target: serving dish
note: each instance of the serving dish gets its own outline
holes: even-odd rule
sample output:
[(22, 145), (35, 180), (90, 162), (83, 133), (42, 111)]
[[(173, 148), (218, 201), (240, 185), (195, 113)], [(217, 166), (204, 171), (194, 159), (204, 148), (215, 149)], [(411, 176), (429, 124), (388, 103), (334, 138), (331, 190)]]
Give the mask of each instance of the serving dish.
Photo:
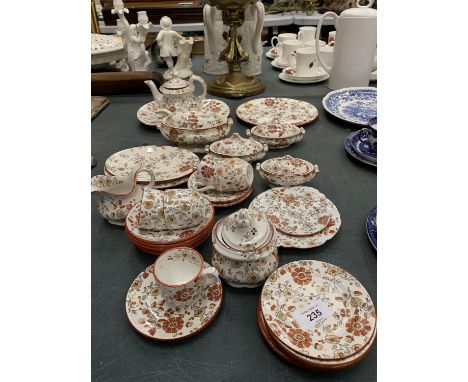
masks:
[(215, 142), (210, 145), (205, 147), (206, 152), (223, 157), (228, 157), (239, 158), (249, 162), (258, 161), (264, 157), (268, 150), (268, 146), (255, 140), (242, 138), (239, 133), (234, 133), (232, 136)]

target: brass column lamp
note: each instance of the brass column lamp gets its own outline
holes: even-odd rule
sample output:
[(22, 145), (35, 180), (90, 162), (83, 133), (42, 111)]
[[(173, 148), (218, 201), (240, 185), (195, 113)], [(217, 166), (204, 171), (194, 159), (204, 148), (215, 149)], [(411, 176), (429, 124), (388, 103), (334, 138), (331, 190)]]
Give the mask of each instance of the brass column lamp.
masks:
[(238, 36), (237, 28), (243, 24), (245, 15), (245, 8), (253, 0), (210, 0), (209, 4), (217, 8), (222, 11), (223, 23), (229, 27), (229, 36), (224, 36), (227, 41), (227, 46), (220, 54), (220, 60), (228, 62), (229, 73), (225, 75), (220, 76), (208, 85), (208, 93), (218, 96), (227, 97), (240, 97), (257, 95), (263, 92), (265, 88), (264, 84), (259, 80), (254, 77), (244, 75), (241, 71), (240, 63), (249, 61), (249, 55), (242, 47), (240, 43), (243, 36)]

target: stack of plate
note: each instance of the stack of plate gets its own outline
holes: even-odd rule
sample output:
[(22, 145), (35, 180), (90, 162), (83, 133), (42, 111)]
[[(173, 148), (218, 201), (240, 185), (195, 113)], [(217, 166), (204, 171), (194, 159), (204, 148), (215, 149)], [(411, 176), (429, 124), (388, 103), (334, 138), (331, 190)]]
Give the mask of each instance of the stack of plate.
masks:
[(377, 167), (377, 152), (372, 150), (367, 142), (362, 141), (360, 138), (359, 139), (361, 131), (357, 131), (349, 134), (345, 139), (344, 145), (347, 152), (354, 158), (373, 167)]
[(340, 215), (335, 205), (324, 195), (314, 188), (305, 186), (299, 186), (295, 187), (278, 187), (264, 192), (256, 197), (251, 203), (249, 208), (266, 214), (270, 222), (274, 225), (278, 232), (278, 246), (298, 248), (313, 248), (321, 245), (335, 236), (339, 229), (341, 224)]
[(310, 369), (326, 370), (339, 369), (356, 364), (366, 356), (371, 348), (376, 337), (376, 312), (371, 298), (363, 286), (346, 270), (324, 262), (311, 260), (301, 260), (284, 265), (271, 274), (264, 285), (257, 310), (257, 318), (262, 336), (273, 351), (287, 361), (297, 366)]
[[(133, 167), (140, 164), (143, 168), (147, 168), (153, 171), (155, 176), (155, 184), (154, 188), (160, 189), (178, 186), (187, 182), (190, 175), (197, 169), (199, 162), (197, 155), (187, 150), (176, 147), (168, 146), (141, 146), (123, 150), (112, 155), (105, 161), (104, 173), (107, 175), (124, 176), (130, 173)], [(142, 173), (137, 175), (137, 182), (145, 184), (149, 182), (150, 178), (147, 173)]]
[(307, 76), (298, 76), (294, 67), (288, 67), (283, 69), (279, 76), (280, 79), (287, 82), (302, 84), (308, 84), (321, 82), (326, 80), (329, 78), (329, 74), (320, 66), (315, 75)]
[(196, 226), (184, 229), (166, 230), (159, 231), (140, 229), (138, 225), (140, 206), (140, 201), (131, 209), (127, 216), (125, 224), (125, 231), (130, 240), (134, 243), (136, 247), (147, 253), (158, 255), (167, 250), (178, 247), (188, 247), (195, 248), (203, 242), (210, 236), (214, 223), (214, 209), (210, 202), (206, 202), (205, 218), (203, 222)]

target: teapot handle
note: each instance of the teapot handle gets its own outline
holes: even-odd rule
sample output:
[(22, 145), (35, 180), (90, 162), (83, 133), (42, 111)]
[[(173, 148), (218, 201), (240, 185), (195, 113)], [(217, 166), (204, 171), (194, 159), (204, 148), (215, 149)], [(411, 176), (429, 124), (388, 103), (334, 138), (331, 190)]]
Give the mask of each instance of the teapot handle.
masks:
[(199, 82), (202, 86), (203, 89), (202, 94), (200, 94), (197, 98), (198, 101), (201, 102), (205, 99), (207, 91), (207, 87), (206, 83), (203, 79), (203, 78), (197, 75), (192, 75), (189, 80), (190, 84), (194, 85), (194, 81), (195, 81)]
[(335, 20), (335, 26), (338, 19), (338, 15), (336, 13), (332, 12), (325, 12), (321, 17), (316, 30), (315, 43), (317, 56), (320, 62), (320, 63), (327, 73), (330, 74), (331, 70), (331, 66), (326, 65), (326, 64), (321, 54), (320, 49), (320, 44), (319, 46), (320, 40), (320, 34), (323, 21), (327, 16), (332, 16)]

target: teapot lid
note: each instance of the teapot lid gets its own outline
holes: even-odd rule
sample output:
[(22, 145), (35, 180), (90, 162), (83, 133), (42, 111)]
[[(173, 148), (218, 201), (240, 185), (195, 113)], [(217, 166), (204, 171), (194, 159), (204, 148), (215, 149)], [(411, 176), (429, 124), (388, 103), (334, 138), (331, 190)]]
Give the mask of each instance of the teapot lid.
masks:
[(374, 0), (367, 0), (368, 4), (364, 5), (360, 5), (361, 0), (357, 0), (356, 3), (357, 8), (349, 8), (340, 13), (340, 17), (361, 17), (370, 18), (377, 17), (377, 10), (369, 7), (373, 6)]
[(174, 76), (168, 81), (166, 82), (161, 86), (167, 89), (173, 90), (180, 89), (187, 87), (189, 84), (189, 82), (180, 78), (176, 76)]
[(258, 214), (251, 210), (243, 208), (227, 217), (221, 229), (221, 235), (224, 242), (232, 248), (240, 250), (250, 250), (261, 247), (268, 239), (270, 231), (268, 220), (263, 214)]

